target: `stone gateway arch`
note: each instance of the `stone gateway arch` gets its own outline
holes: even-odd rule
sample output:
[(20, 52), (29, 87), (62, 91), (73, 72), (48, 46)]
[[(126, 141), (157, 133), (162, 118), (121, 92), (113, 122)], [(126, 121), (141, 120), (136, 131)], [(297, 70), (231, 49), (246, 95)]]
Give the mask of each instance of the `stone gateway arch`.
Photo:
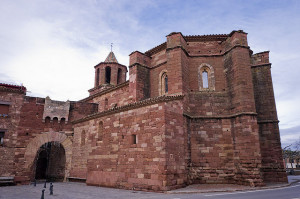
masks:
[[(32, 171), (33, 176), (35, 175), (36, 163), (38, 156), (38, 152), (41, 146), (42, 146), (48, 143), (60, 143), (63, 148), (64, 153), (65, 157), (65, 163), (64, 180), (68, 177), (71, 169), (72, 149), (72, 142), (65, 134), (57, 132), (43, 132), (43, 133), (37, 136), (27, 145), (25, 153), (25, 164), (24, 169), (26, 170), (30, 170), (31, 173)], [(59, 158), (61, 157), (56, 157)]]

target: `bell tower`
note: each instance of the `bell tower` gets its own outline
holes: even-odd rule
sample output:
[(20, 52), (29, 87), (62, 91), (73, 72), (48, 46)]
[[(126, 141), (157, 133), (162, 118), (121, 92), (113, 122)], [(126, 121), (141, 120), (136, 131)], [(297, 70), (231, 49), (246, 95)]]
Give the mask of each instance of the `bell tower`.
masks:
[(125, 65), (119, 64), (113, 51), (111, 51), (108, 55), (104, 62), (102, 62), (98, 64), (94, 67), (95, 69), (95, 79), (94, 88), (93, 88), (89, 90), (91, 96), (92, 95), (96, 93), (116, 86), (125, 82), (126, 80), (127, 67)]

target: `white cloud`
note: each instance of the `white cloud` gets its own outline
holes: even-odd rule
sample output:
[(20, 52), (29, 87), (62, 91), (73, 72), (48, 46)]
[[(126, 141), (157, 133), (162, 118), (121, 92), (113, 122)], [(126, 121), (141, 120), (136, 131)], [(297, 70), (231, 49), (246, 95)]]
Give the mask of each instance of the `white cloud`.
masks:
[[(261, 51), (270, 50), (270, 60), (273, 64), (272, 69), (274, 87), (280, 124), (280, 128), (287, 129), (298, 125), (300, 109), (298, 105), (300, 94), (300, 89), (297, 88), (300, 83), (298, 62), (300, 58), (300, 40), (299, 36), (300, 32), (300, 5), (299, 1), (273, 1), (269, 2), (261, 1), (253, 1), (247, 4), (239, 1), (174, 1), (123, 1), (115, 0), (107, 1), (89, 0), (85, 1), (33, 0), (18, 0), (14, 1), (2, 0), (0, 4), (0, 21), (1, 25), (0, 38), (0, 81), (18, 84), (22, 83), (31, 91), (30, 95), (47, 96), (57, 100), (77, 100), (88, 95), (87, 90), (93, 87), (94, 75), (94, 70), (93, 66), (105, 59), (110, 49), (110, 43), (114, 42), (114, 51), (120, 64), (128, 65), (128, 56), (133, 50), (145, 51), (165, 41), (165, 36), (174, 31), (180, 31), (184, 34), (211, 34), (228, 33), (233, 30), (242, 29), (249, 33), (248, 38), (249, 44), (254, 53)], [(294, 136), (298, 137), (299, 133), (295, 132)], [(283, 131), (282, 137), (288, 132)]]

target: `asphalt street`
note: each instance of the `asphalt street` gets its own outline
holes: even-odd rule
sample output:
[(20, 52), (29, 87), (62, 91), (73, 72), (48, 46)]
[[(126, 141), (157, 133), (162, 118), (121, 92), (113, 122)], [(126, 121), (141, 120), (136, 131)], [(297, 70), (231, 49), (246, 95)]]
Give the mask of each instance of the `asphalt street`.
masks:
[[(184, 194), (174, 194), (158, 193), (137, 191), (117, 189), (100, 187), (88, 186), (82, 183), (72, 183), (54, 183), (54, 195), (49, 195), (49, 182), (45, 191), (45, 199), (236, 199), (253, 199), (251, 198), (260, 199), (300, 199), (300, 182), (295, 183), (290, 186), (272, 189), (253, 190), (249, 191), (227, 192), (196, 193)], [(40, 199), (43, 187), (42, 182), (35, 187), (31, 185), (14, 186), (0, 187), (0, 199)]]

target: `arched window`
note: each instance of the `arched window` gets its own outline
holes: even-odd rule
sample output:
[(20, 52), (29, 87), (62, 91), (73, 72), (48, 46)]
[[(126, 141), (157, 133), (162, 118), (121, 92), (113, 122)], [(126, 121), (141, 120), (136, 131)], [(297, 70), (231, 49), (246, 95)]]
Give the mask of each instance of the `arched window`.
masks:
[(66, 119), (64, 117), (62, 118), (61, 118), (60, 122), (61, 124), (65, 124), (66, 123)]
[(103, 137), (103, 122), (101, 121), (99, 122), (98, 131), (98, 141), (102, 141)]
[(200, 65), (198, 69), (198, 79), (199, 91), (211, 91), (215, 90), (215, 82), (214, 71), (213, 67), (208, 64), (204, 63)]
[(98, 67), (96, 74), (96, 86), (100, 86), (99, 85), (100, 71)]
[(51, 119), (48, 115), (45, 119), (45, 123), (50, 123)]
[(208, 72), (204, 70), (202, 73), (202, 76), (203, 88), (208, 88)]
[(118, 68), (117, 79), (117, 84), (120, 84), (121, 82), (122, 73), (122, 69)]
[(167, 73), (165, 70), (160, 73), (159, 86), (159, 93), (160, 95), (164, 95), (168, 93), (168, 78)]
[(85, 145), (86, 134), (84, 130), (81, 132), (81, 144), (82, 146)]
[(105, 69), (105, 83), (110, 84), (111, 78), (111, 67), (107, 66)]
[(56, 124), (58, 123), (58, 118), (56, 117), (54, 117), (52, 121), (55, 125)]

